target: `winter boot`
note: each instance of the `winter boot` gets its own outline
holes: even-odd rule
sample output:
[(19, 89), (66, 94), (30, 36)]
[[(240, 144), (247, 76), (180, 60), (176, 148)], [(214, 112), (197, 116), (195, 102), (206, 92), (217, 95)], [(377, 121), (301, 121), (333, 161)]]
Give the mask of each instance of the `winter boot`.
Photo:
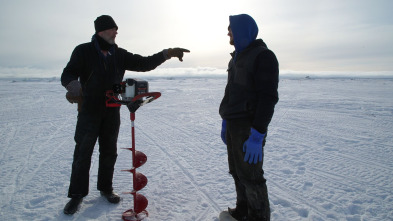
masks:
[(237, 208), (228, 208), (228, 211), (231, 216), (235, 219), (240, 221), (244, 221), (247, 220), (248, 212), (248, 210), (246, 204), (239, 204), (235, 207)]
[(79, 207), (79, 206), (83, 200), (83, 198), (71, 198), (71, 199), (66, 205), (63, 210), (64, 214), (71, 215), (78, 211)]
[(118, 195), (114, 192), (112, 191), (107, 193), (102, 191), (100, 191), (102, 197), (103, 195), (108, 201), (109, 202), (115, 204), (119, 203), (121, 199), (119, 195)]

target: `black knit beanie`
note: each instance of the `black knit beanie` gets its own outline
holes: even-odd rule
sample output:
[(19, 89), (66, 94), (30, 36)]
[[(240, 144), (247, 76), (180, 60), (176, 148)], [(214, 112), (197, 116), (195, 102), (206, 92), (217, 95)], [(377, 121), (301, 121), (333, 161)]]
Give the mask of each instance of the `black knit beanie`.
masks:
[(112, 17), (108, 15), (104, 15), (97, 17), (97, 18), (94, 22), (96, 33), (109, 29), (115, 28), (118, 29), (118, 27)]

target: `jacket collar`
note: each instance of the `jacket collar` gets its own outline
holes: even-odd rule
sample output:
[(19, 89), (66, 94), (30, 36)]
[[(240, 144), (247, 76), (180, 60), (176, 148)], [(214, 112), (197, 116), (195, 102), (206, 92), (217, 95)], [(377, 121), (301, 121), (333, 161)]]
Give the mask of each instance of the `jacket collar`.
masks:
[[(103, 55), (101, 51), (102, 50), (103, 50), (100, 46), (100, 45), (97, 38), (100, 37), (95, 34), (92, 36), (92, 40), (91, 40), (94, 46), (100, 55)], [(115, 44), (114, 44), (109, 48), (108, 53), (108, 55), (111, 55), (115, 53), (115, 50), (119, 47)]]
[(231, 53), (230, 53), (233, 58), (237, 57), (237, 56), (246, 52), (250, 49), (256, 47), (260, 46), (263, 47), (267, 48), (267, 46), (265, 42), (261, 39), (257, 39), (255, 40), (248, 45), (249, 46), (245, 48), (242, 52), (238, 53), (237, 54), (236, 50)]

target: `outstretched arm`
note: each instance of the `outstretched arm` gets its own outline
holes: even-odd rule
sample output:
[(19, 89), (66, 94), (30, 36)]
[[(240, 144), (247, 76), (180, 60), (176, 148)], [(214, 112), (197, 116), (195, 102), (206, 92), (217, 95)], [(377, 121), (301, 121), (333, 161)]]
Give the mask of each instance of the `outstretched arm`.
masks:
[(130, 53), (123, 49), (119, 49), (125, 52), (125, 68), (126, 70), (143, 72), (150, 71), (154, 69), (158, 66), (160, 65), (167, 60), (173, 57), (177, 57), (181, 62), (184, 55), (184, 52), (190, 52), (189, 50), (181, 48), (170, 48), (162, 51), (151, 56), (144, 57), (140, 55)]

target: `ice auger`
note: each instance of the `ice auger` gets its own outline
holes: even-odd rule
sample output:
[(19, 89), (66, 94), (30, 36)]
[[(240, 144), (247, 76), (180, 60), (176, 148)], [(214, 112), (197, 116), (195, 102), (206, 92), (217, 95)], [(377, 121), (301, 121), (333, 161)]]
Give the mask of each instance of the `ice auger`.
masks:
[[(127, 79), (119, 85), (114, 85), (113, 90), (106, 91), (106, 107), (118, 107), (122, 105), (126, 105), (130, 112), (132, 144), (132, 148), (122, 148), (132, 151), (132, 169), (122, 170), (123, 171), (129, 171), (133, 176), (133, 191), (124, 193), (133, 195), (134, 202), (133, 209), (126, 210), (122, 215), (122, 219), (125, 221), (138, 221), (142, 220), (148, 216), (148, 212), (146, 210), (148, 203), (146, 197), (136, 192), (146, 187), (148, 180), (144, 174), (136, 172), (136, 169), (145, 164), (147, 160), (147, 156), (142, 152), (135, 149), (135, 129), (134, 125), (135, 117), (135, 113), (138, 108), (153, 101), (161, 96), (161, 92), (148, 92), (148, 82), (136, 79)], [(121, 93), (121, 99), (119, 96)]]

